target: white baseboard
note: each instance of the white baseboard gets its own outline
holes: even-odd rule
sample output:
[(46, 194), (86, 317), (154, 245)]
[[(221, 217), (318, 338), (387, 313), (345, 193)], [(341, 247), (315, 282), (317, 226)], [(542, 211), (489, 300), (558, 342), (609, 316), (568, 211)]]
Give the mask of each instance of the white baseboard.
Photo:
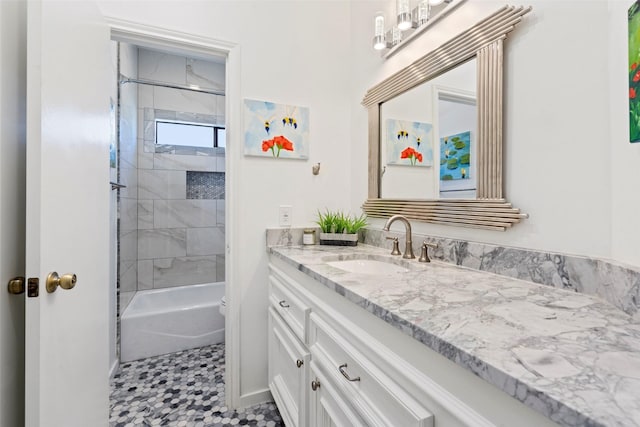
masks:
[(118, 370), (119, 366), (119, 362), (116, 358), (113, 363), (109, 371), (109, 377), (111, 380)]
[(273, 398), (269, 389), (267, 387), (266, 389), (243, 395), (240, 396), (240, 408), (244, 408), (267, 402), (273, 402)]

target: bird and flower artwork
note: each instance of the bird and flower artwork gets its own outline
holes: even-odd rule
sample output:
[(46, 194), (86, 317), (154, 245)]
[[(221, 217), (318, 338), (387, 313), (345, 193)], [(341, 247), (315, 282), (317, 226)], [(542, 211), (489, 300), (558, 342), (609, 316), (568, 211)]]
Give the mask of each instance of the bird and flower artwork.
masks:
[(416, 122), (412, 122), (395, 119), (386, 119), (386, 143), (387, 165), (402, 165), (431, 167), (433, 163), (432, 134), (432, 125), (428, 123)]
[(245, 124), (244, 155), (273, 158), (309, 159), (309, 108), (287, 105), (270, 102), (244, 99), (244, 120)]
[(635, 1), (628, 10), (628, 41), (629, 63), (629, 129), (630, 143), (640, 142), (640, 1)]
[(471, 178), (469, 173), (471, 156), (471, 132), (468, 131), (451, 135), (440, 138), (440, 181), (462, 180)]

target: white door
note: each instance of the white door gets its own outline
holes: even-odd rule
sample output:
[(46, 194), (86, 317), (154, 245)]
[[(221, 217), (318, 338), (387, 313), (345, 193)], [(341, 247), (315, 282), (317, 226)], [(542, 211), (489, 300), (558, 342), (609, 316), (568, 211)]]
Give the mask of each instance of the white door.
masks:
[[(26, 277), (40, 279), (38, 298), (26, 297), (26, 427), (69, 427), (106, 426), (108, 422), (108, 363), (109, 195), (109, 78), (112, 72), (109, 50), (109, 30), (94, 2), (30, 1), (28, 5), (27, 94), (27, 206)], [(76, 288), (46, 293), (45, 284), (48, 273), (53, 272), (77, 274)]]

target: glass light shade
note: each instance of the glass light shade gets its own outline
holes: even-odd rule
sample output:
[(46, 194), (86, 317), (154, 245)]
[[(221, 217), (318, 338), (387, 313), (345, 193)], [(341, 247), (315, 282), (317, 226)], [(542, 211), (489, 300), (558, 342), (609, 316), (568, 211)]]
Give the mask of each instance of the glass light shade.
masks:
[(375, 20), (375, 31), (374, 36), (384, 36), (384, 16), (380, 13), (376, 15)]
[(386, 42), (384, 26), (384, 17), (381, 12), (378, 12), (375, 18), (374, 22), (375, 28), (375, 32), (373, 42), (373, 46), (375, 50), (383, 50), (386, 46)]
[(422, 0), (418, 3), (417, 12), (417, 23), (419, 26), (425, 24), (429, 18), (429, 0)]
[(410, 28), (412, 24), (411, 19), (411, 13), (409, 5), (409, 0), (397, 0), (396, 4), (397, 22), (398, 28), (402, 31), (406, 30)]
[(394, 26), (391, 31), (392, 35), (392, 45), (394, 45), (394, 46), (401, 42), (402, 38), (402, 33), (398, 26)]
[(397, 15), (410, 12), (409, 4), (409, 0), (397, 0), (396, 3), (396, 11)]
[(382, 50), (386, 48), (386, 43), (384, 35), (382, 36), (376, 36), (374, 37), (373, 46), (375, 50)]
[(429, 4), (433, 6), (436, 6), (441, 4), (445, 1), (443, 0), (428, 0)]

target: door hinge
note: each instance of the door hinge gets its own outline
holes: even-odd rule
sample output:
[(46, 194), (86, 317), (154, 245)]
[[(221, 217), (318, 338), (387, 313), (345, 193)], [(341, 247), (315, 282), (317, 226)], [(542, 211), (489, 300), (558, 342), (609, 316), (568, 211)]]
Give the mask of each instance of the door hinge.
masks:
[(39, 295), (39, 279), (37, 278), (30, 278), (28, 279), (27, 292), (27, 296), (30, 297), (38, 297)]

